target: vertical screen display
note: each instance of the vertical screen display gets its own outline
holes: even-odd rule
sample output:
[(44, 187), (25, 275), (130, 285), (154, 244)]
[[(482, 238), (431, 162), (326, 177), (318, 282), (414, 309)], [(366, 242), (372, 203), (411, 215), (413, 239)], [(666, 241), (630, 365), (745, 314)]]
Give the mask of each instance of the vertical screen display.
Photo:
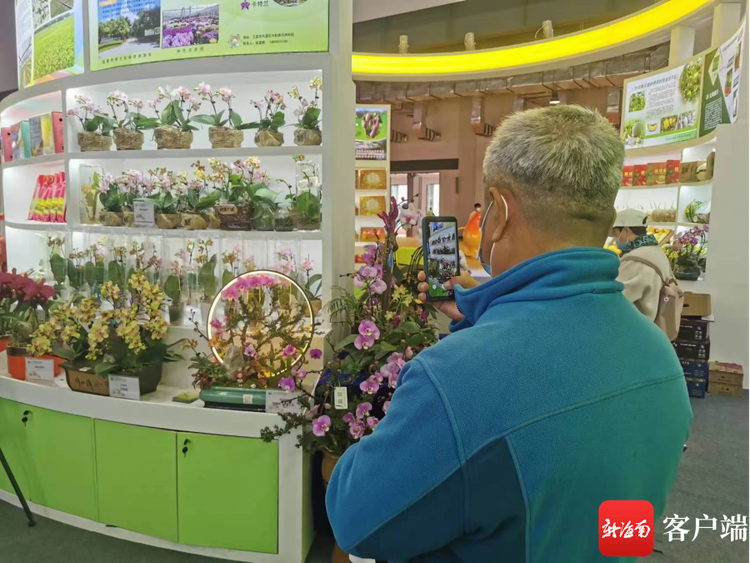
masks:
[(435, 299), (448, 298), (453, 295), (453, 291), (446, 290), (443, 285), (447, 281), (459, 275), (458, 248), (458, 229), (456, 221), (436, 220), (427, 222), (427, 241), (425, 247), (426, 273), (429, 286), (429, 297)]

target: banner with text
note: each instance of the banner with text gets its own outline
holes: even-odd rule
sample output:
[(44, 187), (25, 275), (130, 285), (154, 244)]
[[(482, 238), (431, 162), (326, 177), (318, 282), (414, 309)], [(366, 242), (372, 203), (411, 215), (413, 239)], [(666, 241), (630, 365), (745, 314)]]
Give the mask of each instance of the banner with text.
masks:
[(89, 0), (89, 37), (91, 70), (95, 71), (104, 69), (152, 62), (231, 55), (293, 53), (298, 52), (327, 52), (329, 43), (328, 0), (192, 0)]
[(705, 68), (703, 78), (703, 87), (700, 132), (701, 136), (711, 133), (720, 124), (735, 123), (739, 112), (740, 85), (742, 70), (742, 54), (745, 23), (743, 23), (739, 30), (726, 42), (717, 49), (711, 51), (705, 55)]

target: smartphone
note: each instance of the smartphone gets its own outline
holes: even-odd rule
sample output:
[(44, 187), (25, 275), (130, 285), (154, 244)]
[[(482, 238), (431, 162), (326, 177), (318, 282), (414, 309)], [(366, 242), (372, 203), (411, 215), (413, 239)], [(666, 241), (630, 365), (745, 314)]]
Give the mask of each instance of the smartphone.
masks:
[(429, 286), (428, 293), (428, 298), (433, 301), (442, 300), (449, 300), (454, 298), (454, 292), (444, 288), (443, 283), (460, 275), (458, 232), (458, 226), (456, 217), (433, 217), (424, 217), (422, 226), (424, 269)]

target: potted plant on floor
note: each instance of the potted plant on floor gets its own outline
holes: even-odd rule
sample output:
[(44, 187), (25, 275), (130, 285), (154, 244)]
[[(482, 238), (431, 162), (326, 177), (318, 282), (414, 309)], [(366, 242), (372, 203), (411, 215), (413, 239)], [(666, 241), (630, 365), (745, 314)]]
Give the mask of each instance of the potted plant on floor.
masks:
[[(201, 106), (201, 101), (193, 96), (188, 88), (182, 86), (172, 91), (168, 85), (165, 89), (161, 87), (157, 88), (157, 98), (149, 103), (156, 113), (159, 125), (155, 129), (155, 137), (158, 149), (189, 149), (193, 141), (193, 131), (198, 129), (191, 124), (191, 114), (199, 110)], [(161, 111), (159, 109), (162, 103), (167, 103)]]
[(285, 125), (285, 117), (284, 112), (286, 105), (282, 95), (272, 90), (269, 90), (262, 101), (251, 101), (252, 105), (258, 110), (260, 118), (257, 122), (246, 123), (241, 125), (239, 129), (259, 129), (254, 138), (256, 145), (262, 147), (268, 146), (273, 147), (284, 145), (284, 135), (278, 130)]
[[(208, 83), (202, 82), (195, 89), (202, 101), (208, 101), (213, 109), (213, 114), (202, 114), (193, 116), (192, 121), (209, 126), (209, 139), (213, 148), (238, 148), (242, 146), (244, 134), (240, 128), (242, 124), (242, 117), (232, 109), (232, 100), (235, 96), (230, 88), (220, 88), (215, 94)], [(219, 111), (216, 104), (219, 99), (227, 105), (226, 110)]]
[[(111, 109), (115, 127), (113, 131), (114, 140), (117, 150), (141, 150), (144, 140), (143, 130), (155, 129), (159, 124), (157, 119), (144, 116), (141, 112), (144, 106), (143, 102), (138, 99), (131, 99), (123, 92), (116, 90), (107, 96), (107, 103)], [(121, 120), (117, 112), (119, 108), (124, 114)]]
[(103, 113), (100, 107), (96, 106), (90, 96), (81, 94), (73, 97), (78, 106), (67, 111), (67, 116), (77, 118), (81, 124), (83, 131), (78, 133), (78, 141), (81, 152), (96, 151), (106, 151), (110, 150), (112, 142), (111, 133), (115, 126), (115, 120)]
[(323, 452), (323, 479), (327, 482), (339, 458), (350, 446), (376, 430), (378, 423), (386, 414), (401, 371), (406, 361), (437, 341), (436, 328), (431, 319), (435, 313), (433, 308), (417, 300), (416, 275), (421, 265), (414, 262), (407, 268), (400, 268), (392, 258), (398, 249), (396, 232), (409, 224), (407, 219), (399, 219), (400, 206), (392, 199), (391, 213), (379, 215), (384, 220), (386, 235), (385, 242), (369, 246), (365, 254), (365, 263), (356, 274), (350, 274), (358, 291), (352, 293), (343, 290), (328, 306), (333, 322), (340, 323), (347, 335), (335, 341), (329, 340), (333, 357), (326, 363), (316, 387), (312, 392), (297, 387), (298, 394), (288, 400), (302, 408), (297, 412), (290, 410), (280, 413), (283, 424), (261, 430), (262, 439), (269, 442), (298, 429), (302, 429), (297, 445), (312, 453)]
[(312, 101), (308, 102), (300, 93), (296, 85), (289, 93), (290, 96), (299, 102), (300, 106), (293, 112), (298, 120), (297, 126), (294, 133), (294, 141), (297, 146), (314, 146), (322, 144), (322, 134), (320, 129), (321, 117), (320, 119), (321, 109), (319, 106), (320, 102), (320, 93), (322, 89), (322, 81), (318, 76), (310, 82), (310, 87), (314, 92), (314, 97)]
[(142, 272), (137, 272), (128, 280), (128, 292), (108, 281), (100, 289), (101, 302), (98, 298), (83, 299), (78, 303), (69, 302), (53, 310), (50, 318), (33, 333), (29, 351), (37, 356), (52, 353), (65, 359), (64, 366), (69, 387), (74, 391), (104, 395), (109, 395), (108, 375), (121, 375), (138, 378), (140, 394), (152, 393), (160, 382), (163, 363), (182, 359), (171, 350), (177, 343), (168, 345), (163, 341), (167, 332), (167, 325), (162, 313), (163, 294), (159, 286), (150, 284)]
[(62, 372), (62, 358), (47, 354), (43, 355), (35, 355), (29, 352), (27, 348), (31, 341), (31, 335), (43, 321), (49, 318), (49, 312), (56, 293), (54, 288), (45, 284), (45, 279), (38, 282), (26, 275), (18, 274), (15, 269), (10, 273), (0, 273), (0, 320), (4, 334), (10, 335), (7, 344), (8, 372), (14, 379), (26, 380), (28, 360), (42, 360), (47, 362), (54, 376)]
[(709, 224), (704, 224), (693, 228), (673, 238), (671, 243), (662, 247), (670, 260), (676, 280), (696, 281), (705, 270), (708, 241), (707, 234), (709, 230)]

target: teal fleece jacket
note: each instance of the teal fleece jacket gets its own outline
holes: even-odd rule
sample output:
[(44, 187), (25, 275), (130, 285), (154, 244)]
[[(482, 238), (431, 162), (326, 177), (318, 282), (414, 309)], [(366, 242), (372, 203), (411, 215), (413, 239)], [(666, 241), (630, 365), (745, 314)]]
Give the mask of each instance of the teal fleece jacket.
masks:
[(657, 521), (674, 481), (692, 417), (682, 368), (668, 339), (622, 295), (623, 285), (616, 280), (620, 260), (608, 250), (576, 247), (535, 257), (475, 288), (456, 291), (456, 303), (466, 319), (452, 326), (452, 334), (404, 365), (387, 415), (374, 432), (344, 453), (331, 478), (325, 502), (338, 545), (351, 554), (382, 560), (478, 563), (572, 562), (613, 561), (598, 551), (598, 508), (605, 500), (647, 500), (653, 504)]

